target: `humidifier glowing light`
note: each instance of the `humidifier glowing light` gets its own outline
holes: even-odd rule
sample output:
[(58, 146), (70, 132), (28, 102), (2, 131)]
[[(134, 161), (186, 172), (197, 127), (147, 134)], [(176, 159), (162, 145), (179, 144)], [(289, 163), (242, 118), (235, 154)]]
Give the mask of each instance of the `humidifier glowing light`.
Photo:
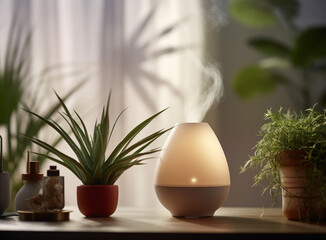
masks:
[(163, 206), (169, 210), (174, 217), (202, 217), (213, 216), (216, 210), (221, 206), (228, 196), (230, 185), (230, 178), (228, 166), (223, 150), (216, 136), (213, 131), (207, 123), (182, 123), (175, 126), (168, 137), (164, 145), (156, 168), (155, 179), (155, 190), (158, 197)]

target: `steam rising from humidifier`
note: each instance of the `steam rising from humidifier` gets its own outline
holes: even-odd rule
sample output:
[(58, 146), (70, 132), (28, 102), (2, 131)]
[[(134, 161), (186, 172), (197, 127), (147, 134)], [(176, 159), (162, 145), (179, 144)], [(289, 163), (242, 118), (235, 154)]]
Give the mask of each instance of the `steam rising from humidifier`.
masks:
[(155, 179), (155, 188), (158, 198), (164, 207), (168, 209), (174, 217), (204, 217), (213, 216), (215, 212), (225, 201), (228, 195), (230, 186), (230, 178), (228, 166), (223, 150), (216, 136), (210, 126), (206, 123), (182, 123), (175, 126), (168, 137), (165, 143), (156, 168)]

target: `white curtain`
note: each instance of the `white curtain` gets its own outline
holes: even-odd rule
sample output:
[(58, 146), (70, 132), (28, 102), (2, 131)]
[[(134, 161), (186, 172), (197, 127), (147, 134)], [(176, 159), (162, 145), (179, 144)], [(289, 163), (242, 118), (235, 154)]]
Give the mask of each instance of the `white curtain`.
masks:
[[(148, 134), (156, 130), (169, 127), (179, 122), (201, 120), (206, 106), (201, 100), (204, 80), (203, 74), (210, 74), (209, 69), (201, 65), (204, 35), (200, 0), (163, 0), (159, 1), (147, 0), (22, 0), (0, 0), (0, 22), (1, 40), (6, 32), (12, 9), (21, 8), (20, 17), (26, 18), (33, 30), (32, 53), (32, 71), (35, 75), (50, 66), (73, 66), (83, 70), (90, 78), (84, 86), (68, 104), (77, 109), (85, 117), (90, 128), (106, 102), (110, 89), (112, 90), (111, 113), (112, 121), (124, 108), (128, 108), (117, 126), (112, 146), (137, 124), (149, 116), (168, 106), (170, 108), (143, 131)], [(124, 173), (117, 183), (120, 191), (119, 206), (149, 206), (154, 207), (159, 205), (154, 190), (154, 171), (157, 160), (151, 160), (147, 165), (133, 168)], [(75, 187), (81, 183), (66, 169), (59, 167), (66, 180), (66, 205), (75, 205)], [(52, 85), (60, 95), (76, 84), (76, 76), (66, 76)], [(157, 145), (162, 146), (167, 135), (158, 140)], [(46, 95), (52, 98), (53, 93), (49, 91)]]

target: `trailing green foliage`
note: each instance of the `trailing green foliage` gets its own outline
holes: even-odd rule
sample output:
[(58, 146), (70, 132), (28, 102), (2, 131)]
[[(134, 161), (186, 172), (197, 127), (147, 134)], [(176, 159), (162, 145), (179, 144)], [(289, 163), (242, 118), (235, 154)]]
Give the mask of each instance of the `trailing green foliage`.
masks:
[[(269, 28), (274, 27), (275, 32), (281, 37), (277, 38), (268, 36), (255, 36), (250, 38), (247, 43), (251, 47), (263, 56), (263, 59), (252, 65), (244, 66), (233, 78), (233, 89), (238, 96), (244, 99), (247, 99), (267, 94), (272, 92), (279, 86), (284, 87), (295, 105), (302, 109), (307, 109), (315, 102), (319, 102), (321, 106), (326, 106), (326, 88), (323, 88), (321, 94), (316, 95), (313, 91), (313, 85), (322, 86), (326, 73), (326, 25), (312, 26), (305, 29), (301, 29), (295, 25), (294, 19), (298, 16), (300, 5), (299, 1), (295, 0), (232, 0), (230, 7), (231, 16), (239, 22), (248, 27), (253, 28)], [(254, 67), (259, 70), (260, 75), (257, 77), (256, 72), (249, 70)], [(271, 61), (275, 64), (264, 64)], [(237, 86), (247, 86), (242, 89)]]
[[(306, 153), (306, 157), (304, 161), (311, 170), (310, 174), (306, 178), (306, 184), (310, 186), (310, 190), (314, 191), (317, 187), (323, 201), (326, 205), (326, 188), (325, 184), (326, 180), (326, 109), (322, 113), (311, 108), (300, 114), (288, 111), (284, 113), (282, 109), (274, 113), (269, 109), (265, 115), (266, 122), (261, 128), (259, 134), (262, 138), (255, 147), (256, 151), (250, 158), (240, 172), (244, 172), (252, 168), (261, 170), (254, 176), (254, 186), (263, 186), (263, 193), (268, 189), (275, 202), (281, 190), (285, 186), (282, 186), (279, 172), (280, 168), (280, 153), (284, 150), (301, 150)], [(316, 186), (316, 182), (323, 183), (322, 186)]]
[(118, 120), (123, 112), (121, 112), (110, 129), (109, 111), (110, 95), (107, 104), (103, 109), (100, 123), (95, 123), (92, 136), (89, 134), (85, 124), (79, 114), (75, 110), (75, 119), (63, 101), (56, 93), (56, 95), (65, 112), (59, 113), (69, 126), (72, 133), (76, 140), (75, 142), (69, 135), (57, 122), (37, 114), (29, 110), (26, 110), (51, 127), (57, 132), (75, 153), (77, 160), (65, 154), (49, 144), (41, 140), (34, 137), (24, 136), (34, 143), (52, 153), (55, 157), (45, 155), (41, 153), (36, 154), (50, 159), (66, 167), (70, 170), (81, 180), (84, 185), (113, 185), (123, 172), (133, 166), (143, 164), (143, 161), (153, 157), (148, 156), (161, 150), (158, 147), (150, 150), (144, 151), (148, 146), (163, 134), (169, 130), (162, 129), (132, 144), (133, 139), (153, 120), (159, 115), (167, 109), (165, 109), (146, 119), (129, 132), (114, 149), (108, 157), (106, 157), (106, 151), (116, 124)]

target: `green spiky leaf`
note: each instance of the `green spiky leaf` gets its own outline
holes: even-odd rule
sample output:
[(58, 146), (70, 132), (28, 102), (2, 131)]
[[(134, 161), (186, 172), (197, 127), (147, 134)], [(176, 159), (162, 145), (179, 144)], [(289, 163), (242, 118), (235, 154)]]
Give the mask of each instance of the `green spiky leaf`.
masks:
[[(68, 168), (86, 185), (112, 185), (120, 176), (123, 172), (133, 166), (143, 164), (143, 161), (150, 159), (150, 155), (159, 151), (161, 149), (144, 150), (154, 141), (171, 129), (157, 131), (139, 140), (135, 143), (132, 143), (133, 139), (151, 122), (158, 116), (166, 110), (165, 109), (148, 118), (139, 124), (122, 139), (117, 145), (108, 157), (106, 157), (106, 150), (116, 124), (122, 113), (120, 113), (113, 125), (112, 129), (110, 130), (109, 112), (110, 94), (106, 105), (103, 109), (100, 123), (96, 121), (93, 129), (93, 136), (89, 136), (86, 126), (79, 114), (75, 110), (74, 112), (78, 119), (76, 120), (65, 104), (64, 100), (56, 93), (58, 99), (60, 104), (64, 110), (64, 113), (59, 113), (61, 117), (65, 120), (68, 125), (71, 132), (76, 140), (74, 141), (69, 135), (66, 130), (62, 128), (59, 124), (27, 109), (25, 110), (55, 130), (69, 146), (75, 154), (77, 159), (68, 156), (45, 142), (34, 137), (25, 136), (31, 141), (56, 156), (57, 158), (50, 156), (48, 158)], [(46, 156), (41, 153), (36, 153), (40, 156)]]

